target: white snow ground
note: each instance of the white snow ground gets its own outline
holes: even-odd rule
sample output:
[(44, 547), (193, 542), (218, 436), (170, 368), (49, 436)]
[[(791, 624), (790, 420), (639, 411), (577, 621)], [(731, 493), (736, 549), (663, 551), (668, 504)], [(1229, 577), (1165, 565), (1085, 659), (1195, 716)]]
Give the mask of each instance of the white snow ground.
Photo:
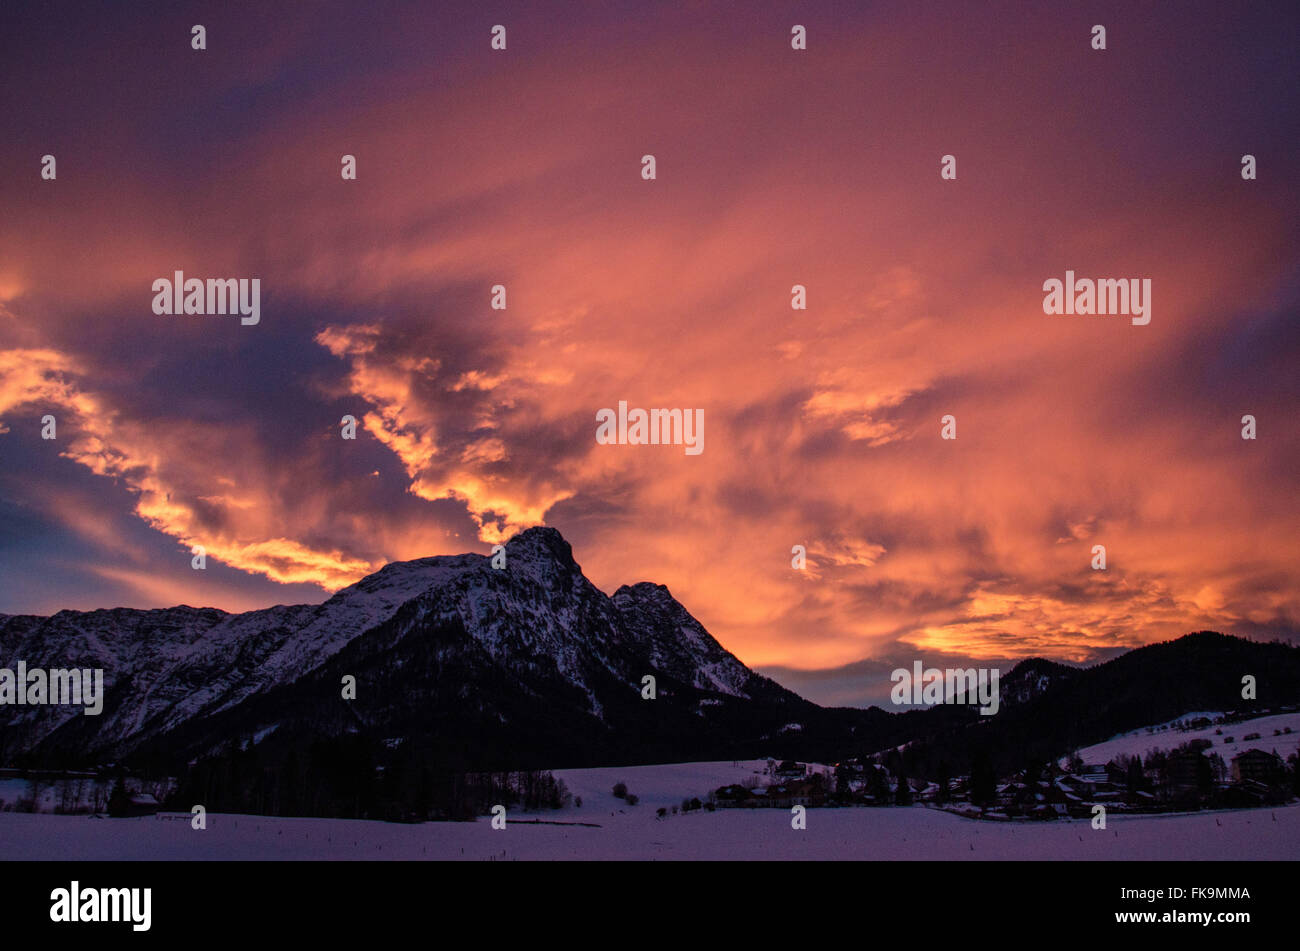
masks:
[[(506, 830), (493, 830), (487, 817), (471, 823), (394, 824), (351, 820), (294, 819), (208, 814), (206, 831), (192, 830), (188, 818), (101, 819), (92, 817), (0, 813), (0, 860), (174, 860), (287, 859), (607, 860), (776, 859), (963, 860), (969, 859), (1118, 860), (1294, 859), (1300, 855), (1300, 806), (1159, 816), (1110, 816), (1106, 830), (1093, 830), (1089, 820), (1017, 823), (970, 820), (925, 807), (808, 809), (806, 830), (791, 830), (789, 811), (777, 809), (703, 811), (657, 819), (654, 811), (730, 782), (743, 782), (764, 764), (722, 762), (557, 771), (584, 806), (532, 814), (510, 813)], [(633, 808), (612, 796), (611, 788), (619, 780), (641, 799)], [(596, 823), (600, 826), (528, 824), (527, 820)]]
[[(1286, 713), (1230, 723), (1219, 724), (1197, 730), (1178, 730), (1171, 725), (1177, 722), (1188, 722), (1199, 717), (1207, 717), (1212, 721), (1223, 713), (1197, 712), (1186, 714), (1174, 721), (1151, 729), (1144, 728), (1126, 733), (1079, 751), (1080, 756), (1086, 763), (1106, 763), (1120, 754), (1144, 756), (1153, 749), (1169, 750), (1195, 739), (1205, 739), (1213, 744), (1207, 752), (1216, 752), (1227, 762), (1240, 753), (1253, 748), (1268, 752), (1275, 752), (1285, 760), (1300, 748), (1300, 713)], [(1273, 731), (1288, 728), (1293, 732), (1274, 736)], [(1245, 740), (1245, 735), (1258, 732), (1259, 739)], [(1233, 743), (1224, 742), (1232, 737)], [(1215, 730), (1223, 731), (1217, 736)]]

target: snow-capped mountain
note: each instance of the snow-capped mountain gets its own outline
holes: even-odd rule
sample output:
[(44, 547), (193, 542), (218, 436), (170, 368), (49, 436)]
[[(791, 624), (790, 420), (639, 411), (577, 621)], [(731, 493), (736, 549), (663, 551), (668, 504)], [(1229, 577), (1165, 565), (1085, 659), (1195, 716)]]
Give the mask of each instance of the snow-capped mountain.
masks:
[[(251, 749), (292, 776), (291, 762), (349, 763), (340, 775), (376, 769), (435, 777), (464, 772), (777, 756), (829, 761), (907, 744), (916, 775), (967, 759), (973, 743), (1009, 761), (1030, 751), (1045, 758), (1190, 709), (1230, 709), (1244, 673), (1258, 673), (1261, 702), (1290, 702), (1300, 695), (1300, 651), (1206, 632), (1141, 649), (1083, 671), (1036, 659), (1019, 664), (1005, 679), (1001, 712), (991, 719), (959, 705), (906, 713), (819, 707), (746, 668), (659, 584), (635, 583), (607, 596), (588, 581), (559, 531), (535, 527), (509, 540), (503, 568), (484, 555), (441, 556), (391, 564), (318, 605), (281, 606), (240, 614), (183, 606), (162, 610), (63, 611), (50, 617), (0, 616), (0, 668), (103, 668), (106, 694), (101, 715), (85, 716), (79, 706), (0, 706), (0, 765), (59, 766), (148, 763), (169, 771), (217, 753), (229, 767), (235, 750)], [(343, 682), (355, 683), (355, 696), (344, 697)]]
[[(240, 737), (270, 737), (286, 745), (319, 735), (377, 731), (396, 742), (420, 736), (466, 766), (534, 752), (541, 756), (634, 755), (637, 749), (669, 756), (759, 742), (791, 723), (833, 725), (835, 732), (851, 730), (842, 714), (825, 711), (751, 671), (719, 644), (663, 587), (645, 583), (622, 588), (610, 599), (587, 580), (558, 530), (534, 527), (507, 543), (505, 567), (493, 569), (490, 556), (467, 554), (393, 563), (316, 606), (283, 606), (235, 615), (212, 609), (65, 611), (50, 617), (0, 616), (0, 666), (104, 668), (107, 697), (102, 715), (87, 718), (75, 707), (0, 707), (0, 752), (7, 760), (25, 752), (36, 761), (95, 762), (147, 752), (197, 756)], [(356, 677), (356, 700), (343, 700), (340, 684), (346, 676)], [(644, 676), (657, 679), (654, 700), (641, 696)]]
[(644, 582), (619, 588), (611, 598), (621, 615), (627, 631), (633, 636), (652, 667), (698, 688), (738, 697), (755, 699), (790, 693), (774, 682), (753, 672), (720, 645), (696, 619), (673, 597), (665, 586)]

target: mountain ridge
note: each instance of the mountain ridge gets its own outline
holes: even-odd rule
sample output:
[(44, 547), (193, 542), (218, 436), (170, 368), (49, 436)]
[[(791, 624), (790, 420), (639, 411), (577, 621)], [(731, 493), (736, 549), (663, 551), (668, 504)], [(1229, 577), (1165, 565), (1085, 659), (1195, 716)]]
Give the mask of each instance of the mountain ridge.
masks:
[(493, 568), (490, 555), (442, 555), (389, 564), (317, 605), (278, 606), (235, 615), (212, 608), (124, 609), (57, 613), (48, 617), (0, 616), (0, 654), (24, 658), (30, 667), (105, 667), (107, 699), (103, 715), (89, 719), (60, 708), (39, 709), (8, 723), (5, 751), (115, 758), (149, 747), (177, 748), (165, 738), (196, 733), (193, 726), (239, 708), (262, 709), (262, 698), (345, 662), (377, 665), (382, 652), (420, 653), (399, 647), (409, 636), (441, 638), (444, 658), (421, 657), (422, 672), (404, 687), (389, 683), (391, 692), (418, 692), (435, 672), (454, 694), (458, 686), (447, 674), (492, 680), (499, 694), (479, 712), (517, 723), (522, 714), (506, 715), (524, 696), (555, 705), (569, 715), (606, 721), (610, 703), (622, 709), (617, 719), (656, 732), (628, 707), (641, 704), (642, 677), (649, 672), (659, 680), (658, 710), (687, 707), (707, 721), (727, 719), (720, 707), (752, 700), (769, 708), (762, 722), (792, 710), (809, 715), (821, 709), (753, 672), (722, 647), (661, 585), (632, 584), (607, 597), (584, 576), (568, 542), (553, 528), (529, 529), (507, 542), (505, 568)]
[[(981, 718), (972, 707), (952, 704), (892, 714), (877, 708), (821, 707), (746, 667), (661, 584), (641, 581), (604, 594), (584, 575), (566, 539), (552, 527), (522, 531), (505, 544), (505, 567), (493, 567), (493, 556), (465, 553), (390, 563), (317, 605), (281, 605), (235, 615), (215, 608), (107, 609), (40, 616), (0, 614), (0, 661), (26, 660), (29, 667), (104, 667), (106, 686), (104, 713), (88, 718), (77, 708), (0, 708), (0, 764), (83, 765), (126, 760), (177, 764), (215, 754), (237, 740), (281, 757), (346, 737), (421, 748), (421, 764), (432, 770), (512, 769), (775, 755), (836, 760), (907, 745), (911, 776), (938, 772), (978, 748), (996, 760), (1058, 752), (1118, 732), (1200, 708), (1230, 708), (1235, 687), (1222, 673), (1233, 665), (1258, 668), (1271, 698), (1300, 696), (1300, 650), (1204, 632), (1136, 649), (1091, 667), (1074, 668), (1037, 657), (1019, 661), (1001, 680), (1003, 704), (997, 717)], [(356, 699), (342, 699), (340, 684), (355, 677)], [(648, 697), (646, 675), (654, 677), (654, 700)]]

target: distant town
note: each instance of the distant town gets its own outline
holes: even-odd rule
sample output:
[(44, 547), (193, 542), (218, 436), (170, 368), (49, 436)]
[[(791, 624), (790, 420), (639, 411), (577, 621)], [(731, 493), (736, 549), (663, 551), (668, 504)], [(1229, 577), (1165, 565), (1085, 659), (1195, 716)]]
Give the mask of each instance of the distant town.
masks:
[[(1181, 719), (1159, 729), (1200, 733), (1212, 728), (1225, 747), (1239, 742), (1235, 723), (1248, 722), (1240, 741), (1258, 744), (1225, 759), (1209, 738), (1197, 737), (1168, 750), (1153, 748), (1144, 755), (1120, 754), (1104, 762), (1086, 762), (1076, 754), (1007, 776), (957, 775), (944, 782), (922, 781), (902, 775), (899, 750), (823, 766), (789, 761), (768, 760), (766, 769), (751, 782), (723, 786), (713, 791), (703, 808), (767, 808), (912, 805), (927, 804), (966, 816), (993, 820), (1091, 818), (1099, 804), (1109, 813), (1183, 812), (1214, 808), (1246, 808), (1280, 805), (1300, 798), (1300, 763), (1295, 752), (1287, 759), (1266, 748), (1271, 738), (1250, 730), (1249, 723), (1260, 716), (1227, 715)], [(1287, 726), (1272, 730), (1273, 737), (1290, 736), (1294, 728)]]

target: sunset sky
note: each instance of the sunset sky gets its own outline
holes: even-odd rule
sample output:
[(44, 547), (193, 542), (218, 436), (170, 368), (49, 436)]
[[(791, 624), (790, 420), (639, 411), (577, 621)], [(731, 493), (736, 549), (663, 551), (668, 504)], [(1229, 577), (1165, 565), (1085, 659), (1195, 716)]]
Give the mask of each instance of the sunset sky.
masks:
[[(204, 604), (231, 610), (319, 600), (392, 560), (480, 551), (533, 524), (559, 528), (595, 585), (662, 582), (728, 649), (815, 700), (851, 703), (866, 696), (862, 661), (1012, 660), (1034, 654), (1081, 664), (1201, 628), (1300, 642), (1300, 395), (1297, 14), (1285, 4), (628, 3), (447, 4), (288, 4), (5, 5), (0, 35), (0, 613)], [(191, 277), (261, 279), (261, 321), (153, 314), (151, 283), (179, 269)], [(1042, 283), (1070, 269), (1080, 276), (1152, 280), (1152, 320), (1044, 315)], [(704, 448), (597, 445), (595, 413), (618, 405), (704, 409)], [(355, 443), (339, 438), (344, 413), (361, 420)], [(508, 27), (507, 51), (488, 48), (495, 23)], [(341, 155), (357, 156), (357, 181), (340, 179)], [(808, 310), (791, 310), (791, 285), (807, 286)], [(940, 180), (942, 155), (956, 155), (958, 180)], [(192, 544), (206, 546), (208, 571), (190, 569)], [(789, 48), (794, 23), (807, 26), (808, 50)], [(1107, 50), (1090, 48), (1092, 24), (1107, 26)], [(1089, 568), (1094, 544), (1107, 546), (1107, 571)], [(508, 287), (508, 310), (488, 306), (496, 283)], [(207, 50), (189, 48), (194, 23), (207, 27)], [(641, 180), (641, 155), (656, 156), (657, 180)], [(1242, 155), (1257, 156), (1258, 180), (1242, 180)], [(939, 439), (943, 415), (956, 416), (958, 439)], [(57, 180), (41, 180), (42, 155), (57, 157)], [(1242, 415), (1257, 417), (1258, 439), (1241, 439)], [(40, 439), (44, 414), (57, 417), (57, 440)], [(807, 570), (790, 567), (795, 544), (808, 546)]]

